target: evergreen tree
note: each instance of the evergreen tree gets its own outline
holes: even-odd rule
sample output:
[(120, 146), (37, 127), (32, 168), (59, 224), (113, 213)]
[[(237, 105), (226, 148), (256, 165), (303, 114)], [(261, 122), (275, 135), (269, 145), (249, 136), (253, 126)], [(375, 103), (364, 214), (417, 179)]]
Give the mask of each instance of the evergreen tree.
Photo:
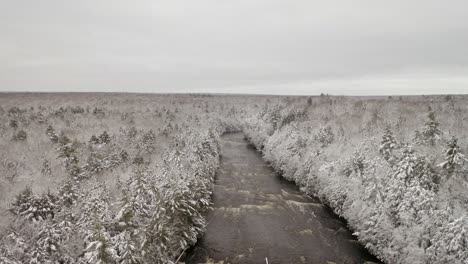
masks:
[(51, 168), (48, 160), (44, 160), (43, 165), (42, 163), (41, 173), (44, 175), (50, 175), (52, 171), (51, 172)]
[(92, 135), (89, 141), (90, 144), (99, 144), (100, 141), (99, 138), (94, 135)]
[(65, 135), (63, 131), (59, 134), (58, 139), (58, 141), (62, 146), (71, 143), (71, 140)]
[(123, 149), (122, 149), (119, 154), (121, 161), (124, 162), (128, 160), (129, 155), (127, 151)]
[(364, 172), (365, 168), (365, 156), (358, 150), (356, 150), (351, 157), (347, 163), (348, 163), (343, 172), (347, 177), (353, 176), (353, 172), (358, 178), (362, 179), (363, 177)]
[(61, 251), (61, 245), (65, 237), (57, 226), (55, 222), (50, 219), (43, 222), (38, 232), (37, 237), (33, 239), (36, 241), (33, 250), (31, 254), (32, 259), (31, 262), (38, 261), (38, 263), (65, 263), (62, 261), (68, 257), (64, 254), (66, 253)]
[(27, 219), (34, 220), (43, 220), (49, 217), (54, 217), (55, 212), (57, 208), (57, 197), (53, 194), (49, 192), (45, 193), (40, 196), (34, 196), (30, 188), (31, 187), (27, 187), (19, 194), (18, 194), (10, 209), (14, 214), (22, 216)]
[(384, 172), (377, 169), (382, 168), (386, 168), (386, 166), (382, 166), (382, 160), (379, 158), (375, 158), (366, 162), (365, 171), (362, 175), (362, 183), (363, 189), (361, 192), (361, 199), (364, 201), (375, 204), (380, 206), (383, 201), (383, 193), (382, 195), (383, 186), (382, 179), (378, 175)]
[(15, 130), (18, 128), (18, 121), (14, 119), (11, 119), (9, 122), (9, 126)]
[(434, 179), (436, 176), (429, 162), (423, 157), (417, 157), (414, 172), (409, 182), (407, 182), (406, 191), (405, 195), (401, 204), (400, 213), (400, 218), (409, 225), (415, 223), (419, 223), (421, 219), (427, 219), (431, 214), (434, 208), (435, 193), (434, 192), (435, 188)]
[(163, 207), (159, 207), (154, 210), (151, 215), (150, 220), (144, 227), (142, 245), (142, 251), (144, 252), (145, 262), (150, 263), (169, 263), (172, 261), (171, 250), (168, 245), (173, 237), (171, 237), (171, 232), (169, 228), (170, 224), (170, 218), (166, 212), (165, 212)]
[(393, 152), (397, 147), (397, 143), (393, 134), (389, 126), (388, 125), (385, 129), (384, 133), (379, 150), (379, 151), (384, 158), (386, 160), (390, 163), (393, 164), (395, 161), (395, 157), (393, 153)]
[(76, 156), (76, 150), (72, 144), (68, 144), (64, 145), (61, 145), (58, 149), (59, 154), (58, 156), (59, 158), (63, 158), (63, 162), (64, 162), (66, 168), (69, 169), (75, 164), (78, 164), (79, 161), (77, 157)]
[(436, 140), (440, 138), (441, 133), (438, 127), (439, 127), (439, 123), (436, 119), (435, 114), (430, 108), (430, 110), (427, 116), (428, 120), (426, 121), (422, 135), (424, 138), (426, 143), (432, 145), (432, 146), (435, 144)]
[(119, 257), (119, 263), (131, 264), (142, 263), (142, 259), (141, 253), (139, 250), (141, 246), (141, 233), (139, 228), (144, 225), (146, 219), (150, 219), (145, 215), (140, 215), (135, 211), (138, 203), (135, 203), (135, 199), (131, 196), (130, 189), (122, 189), (122, 196), (121, 200), (123, 205), (116, 217), (117, 229), (119, 232), (113, 239), (113, 246)]
[(141, 154), (139, 152), (134, 158), (132, 162), (133, 164), (140, 165), (144, 164), (144, 160)]
[(33, 197), (33, 195), (32, 190), (30, 186), (27, 186), (16, 196), (11, 208), (10, 211), (15, 214), (20, 214), (20, 213), (25, 211), (30, 207), (30, 203)]
[(133, 126), (132, 126), (127, 133), (127, 137), (130, 139), (135, 138), (138, 132), (136, 128)]
[(98, 224), (102, 227), (103, 225), (105, 226), (111, 223), (113, 216), (112, 212), (109, 207), (109, 198), (108, 193), (104, 185), (96, 185), (85, 195), (78, 206), (81, 213), (78, 218), (77, 222), (77, 226), (82, 230), (81, 234), (85, 241), (85, 244), (89, 243), (95, 231), (95, 225)]
[(59, 139), (59, 138), (54, 129), (51, 125), (49, 125), (46, 130), (46, 134), (50, 140), (54, 143), (57, 143)]
[(111, 139), (108, 133), (106, 132), (108, 131), (104, 131), (100, 136), (99, 134), (99, 143), (104, 144), (109, 144), (111, 140)]
[(72, 206), (75, 203), (78, 198), (78, 191), (76, 187), (76, 183), (72, 181), (69, 180), (64, 183), (59, 189), (58, 193), (59, 201), (63, 206), (68, 207)]
[(438, 228), (437, 232), (431, 239), (431, 246), (426, 251), (428, 263), (468, 263), (468, 234), (466, 217), (460, 217), (460, 218), (452, 220), (443, 226)]
[(386, 186), (386, 195), (385, 200), (389, 208), (390, 218), (396, 223), (398, 223), (399, 217), (398, 215), (401, 210), (401, 205), (404, 200), (405, 196), (407, 183), (411, 177), (416, 163), (416, 157), (414, 156), (414, 152), (410, 146), (405, 145), (403, 152), (403, 157), (397, 165), (388, 182)]
[(417, 156), (416, 159), (416, 163), (414, 172), (414, 176), (409, 183), (413, 185), (418, 185), (427, 190), (434, 191), (438, 188), (437, 184), (439, 183), (439, 176), (436, 172), (434, 168), (433, 164), (431, 160), (424, 156)]
[(412, 138), (413, 143), (417, 145), (421, 145), (424, 144), (425, 141), (423, 136), (421, 132), (418, 130), (417, 129), (414, 133), (413, 140)]
[(17, 141), (25, 141), (27, 138), (27, 133), (23, 130), (19, 130), (15, 135), (14, 133), (13, 139)]
[(445, 161), (438, 165), (439, 166), (443, 168), (446, 172), (448, 177), (450, 177), (455, 173), (461, 170), (462, 167), (467, 159), (463, 153), (461, 153), (460, 148), (457, 143), (457, 139), (454, 137), (447, 143), (447, 148), (445, 152)]
[(117, 256), (118, 256), (118, 264), (137, 264), (144, 263), (142, 259), (141, 252), (138, 245), (136, 240), (136, 236), (134, 232), (128, 230), (124, 230), (114, 237), (112, 239), (112, 243)]
[(104, 226), (99, 222), (101, 221), (97, 220), (90, 235), (87, 239), (89, 242), (86, 247), (82, 259), (84, 263), (95, 264), (101, 264), (116, 263), (118, 257), (115, 251), (110, 244), (110, 237)]
[(331, 126), (328, 125), (324, 127), (321, 127), (318, 131), (314, 136), (314, 139), (318, 141), (324, 149), (326, 147), (329, 145), (334, 142), (335, 137), (332, 131), (332, 130)]
[(79, 181), (84, 175), (81, 168), (77, 163), (78, 162), (75, 162), (69, 166), (67, 170), (69, 174), (74, 181), (78, 183)]
[(399, 163), (395, 166), (394, 170), (385, 188), (385, 200), (390, 213), (389, 217), (396, 225), (405, 224), (409, 224), (422, 218), (430, 213), (432, 209), (435, 196), (434, 189), (434, 179), (436, 176), (431, 166), (430, 161), (423, 157), (416, 157), (411, 147), (406, 145), (403, 151), (403, 156)]
[(278, 104), (269, 109), (267, 105), (265, 105), (264, 111), (263, 120), (268, 123), (272, 126), (272, 130), (271, 133), (273, 133), (278, 127), (281, 117), (281, 106)]
[(150, 153), (154, 152), (156, 148), (155, 143), (155, 135), (153, 131), (151, 130), (148, 131), (148, 132), (143, 135), (142, 140), (143, 145), (143, 149)]
[(148, 175), (149, 171), (145, 168), (137, 168), (134, 172), (132, 177), (129, 178), (127, 183), (128, 187), (128, 198), (127, 205), (132, 207), (135, 217), (150, 217), (151, 206), (154, 204), (154, 200), (156, 195), (149, 180)]
[(102, 155), (99, 153), (94, 151), (89, 154), (86, 164), (84, 167), (85, 171), (90, 174), (98, 173), (99, 172), (103, 170), (104, 170), (104, 164)]

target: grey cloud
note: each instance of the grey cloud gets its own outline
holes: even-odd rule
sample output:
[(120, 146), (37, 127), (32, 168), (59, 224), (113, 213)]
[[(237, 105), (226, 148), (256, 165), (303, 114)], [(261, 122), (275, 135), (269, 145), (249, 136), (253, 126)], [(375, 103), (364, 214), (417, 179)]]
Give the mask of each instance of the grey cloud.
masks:
[(369, 0), (351, 1), (272, 1), (260, 0), (222, 1), (216, 0), (188, 1), (89, 1), (19, 1), (4, 1), (0, 13), (0, 90), (43, 91), (105, 91), (164, 92), (273, 93), (316, 94), (321, 92), (339, 94), (464, 93), (468, 91), (467, 73), (468, 69), (468, 22), (465, 17), (468, 4), (464, 1), (421, 1), (373, 1)]

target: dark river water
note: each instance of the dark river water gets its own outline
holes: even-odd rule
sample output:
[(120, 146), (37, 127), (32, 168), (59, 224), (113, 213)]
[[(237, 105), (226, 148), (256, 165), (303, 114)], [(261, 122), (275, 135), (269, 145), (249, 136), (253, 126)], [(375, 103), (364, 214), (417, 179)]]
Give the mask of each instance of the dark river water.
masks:
[(207, 216), (208, 224), (205, 235), (188, 251), (183, 262), (188, 263), (267, 263), (271, 264), (288, 263), (378, 263), (377, 259), (368, 253), (354, 238), (343, 221), (317, 199), (301, 193), (296, 185), (281, 178), (265, 163), (254, 147), (248, 144), (242, 133), (227, 133), (221, 139), (221, 163), (216, 178), (213, 196), (214, 208)]

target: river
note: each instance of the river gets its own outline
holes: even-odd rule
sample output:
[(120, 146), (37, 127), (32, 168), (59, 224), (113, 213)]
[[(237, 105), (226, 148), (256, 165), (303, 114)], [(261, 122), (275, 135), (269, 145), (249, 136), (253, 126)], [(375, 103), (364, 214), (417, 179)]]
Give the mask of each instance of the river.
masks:
[(220, 167), (216, 176), (213, 198), (213, 209), (207, 215), (208, 223), (206, 233), (187, 253), (183, 261), (188, 264), (193, 263), (267, 263), (271, 264), (288, 263), (379, 263), (352, 235), (345, 222), (317, 199), (300, 192), (295, 184), (287, 181), (273, 171), (265, 162), (255, 148), (246, 141), (242, 133), (228, 133), (222, 136)]

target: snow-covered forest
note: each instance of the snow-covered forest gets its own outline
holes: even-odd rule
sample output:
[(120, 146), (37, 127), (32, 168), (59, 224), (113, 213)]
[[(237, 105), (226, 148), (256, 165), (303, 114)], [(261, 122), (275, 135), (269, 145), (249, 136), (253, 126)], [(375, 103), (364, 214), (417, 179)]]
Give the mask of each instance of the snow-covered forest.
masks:
[(226, 131), (241, 130), (275, 170), (285, 178), (295, 182), (304, 192), (317, 197), (337, 214), (345, 219), (359, 241), (373, 254), (386, 263), (468, 263), (468, 169), (465, 155), (468, 151), (468, 113), (467, 96), (365, 97), (318, 96), (308, 97), (188, 95), (81, 94), (1, 94), (0, 102), (0, 263), (177, 263), (186, 250), (201, 237), (207, 224), (205, 216), (211, 205), (211, 195), (219, 160), (219, 137)]
[(286, 178), (295, 182), (305, 192), (316, 195), (339, 215), (345, 218), (360, 242), (368, 249), (386, 263), (468, 263), (468, 178), (465, 154), (468, 150), (466, 133), (468, 122), (466, 96), (459, 96), (355, 98), (321, 96), (313, 98), (281, 98), (259, 106), (259, 112), (248, 118), (243, 127), (249, 138), (263, 153), (266, 160)]

